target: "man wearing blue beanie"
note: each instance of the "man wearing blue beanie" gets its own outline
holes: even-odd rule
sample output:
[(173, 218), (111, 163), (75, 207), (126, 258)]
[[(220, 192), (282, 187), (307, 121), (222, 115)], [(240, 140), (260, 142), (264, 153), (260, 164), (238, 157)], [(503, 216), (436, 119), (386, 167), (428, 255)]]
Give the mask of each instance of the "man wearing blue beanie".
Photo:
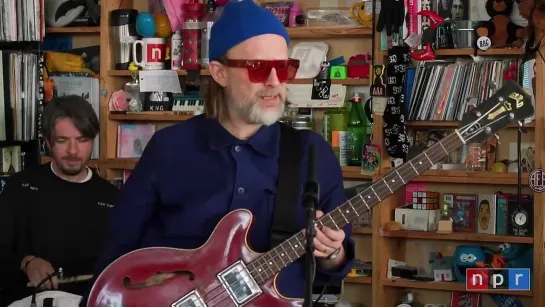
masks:
[[(319, 135), (311, 131), (296, 131), (277, 122), (283, 113), (286, 102), (287, 83), (294, 78), (299, 64), (297, 60), (288, 59), (289, 36), (278, 18), (250, 0), (229, 2), (211, 31), (209, 63), (210, 75), (204, 114), (157, 132), (149, 142), (142, 156), (122, 190), (120, 200), (113, 209), (108, 242), (98, 264), (95, 277), (117, 258), (136, 249), (148, 247), (175, 247), (197, 253), (207, 249), (210, 244), (228, 243), (230, 249), (239, 251), (241, 242), (231, 240), (230, 231), (213, 232), (220, 220), (230, 212), (237, 209), (248, 209), (253, 215), (252, 225), (246, 241), (252, 250), (261, 253), (271, 249), (271, 232), (276, 207), (278, 183), (294, 177), (294, 204), (287, 205), (297, 217), (297, 229), (305, 229), (305, 213), (301, 198), (302, 190), (307, 174), (309, 147), (314, 145), (317, 164), (315, 175), (320, 185), (317, 219), (346, 202), (341, 168), (329, 144)], [(340, 227), (333, 221), (325, 219), (317, 230), (314, 242), (317, 267), (315, 279), (326, 283), (342, 280), (351, 268), (354, 260), (354, 241), (350, 238), (351, 226)], [(293, 251), (301, 246), (295, 244), (285, 253), (280, 253), (282, 270), (276, 280), (276, 288), (283, 298), (303, 298), (305, 293), (304, 258), (293, 257)], [(299, 140), (292, 148), (300, 147), (301, 161), (285, 179), (279, 180), (279, 156), (289, 153), (279, 144), (287, 128)], [(210, 274), (218, 273), (227, 268), (214, 269), (217, 264), (209, 263), (204, 257), (223, 257), (216, 247), (216, 255), (204, 254), (191, 257), (197, 267), (212, 267)], [(89, 299), (89, 306), (100, 297), (116, 298), (122, 294), (94, 288)], [(144, 296), (140, 296), (137, 306), (148, 306)], [(200, 295), (206, 295), (205, 285), (196, 286)], [(131, 296), (123, 298), (123, 304), (130, 306)], [(229, 298), (218, 306), (233, 304)], [(216, 239), (203, 246), (212, 234)], [(154, 303), (155, 297), (150, 297), (150, 304)], [(197, 274), (195, 284), (202, 277)], [(142, 282), (148, 277), (140, 275)], [(272, 269), (280, 270), (278, 265)]]

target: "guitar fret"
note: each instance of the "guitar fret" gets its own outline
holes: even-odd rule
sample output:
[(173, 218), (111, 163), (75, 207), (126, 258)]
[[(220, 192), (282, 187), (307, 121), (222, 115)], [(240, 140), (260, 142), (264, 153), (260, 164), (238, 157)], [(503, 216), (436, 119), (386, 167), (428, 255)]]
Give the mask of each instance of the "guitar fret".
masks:
[[(359, 217), (359, 215), (357, 211), (354, 207), (350, 201), (349, 199), (348, 202), (348, 203), (352, 209), (352, 211), (357, 215), (355, 216)], [(361, 195), (358, 194), (360, 197), (361, 199)]]
[(401, 176), (397, 170), (396, 168), (395, 171), (395, 172), (403, 183), (403, 184), (407, 184), (406, 183), (402, 176)]
[(370, 209), (370, 208), (365, 200), (362, 196), (363, 195), (359, 194), (358, 195), (364, 203), (368, 209), (369, 211)]
[(414, 166), (410, 160), (409, 163), (413, 169), (416, 173), (418, 175), (420, 175), (416, 168)]
[(384, 178), (383, 176), (382, 180), (386, 186), (390, 191), (392, 194), (393, 192), (393, 191), (387, 183)]
[(278, 271), (282, 270), (281, 269), (281, 267), (276, 263), (277, 262), (273, 260), (272, 255), (271, 256), (269, 252), (269, 257), (268, 264), (271, 268), (273, 264), (275, 265)]
[(329, 215), (328, 215), (330, 219), (333, 223), (337, 230), (339, 230), (339, 228), (337, 224), (333, 218), (332, 217), (330, 213)]
[(447, 155), (449, 155), (448, 151), (447, 151), (441, 142), (439, 142), (439, 144), (443, 150), (444, 150)]
[(284, 261), (283, 257), (279, 255), (281, 254), (278, 253), (278, 251), (276, 247), (274, 250), (276, 254), (276, 257), (279, 258), (282, 263), (282, 268), (286, 266), (287, 265)]
[(294, 258), (290, 257), (290, 253), (284, 248), (284, 243), (282, 243), (281, 245), (280, 243), (280, 247), (282, 248), (283, 253), (285, 253), (288, 258), (290, 262), (292, 262), (296, 259), (297, 255), (296, 254)]
[(434, 164), (427, 154), (428, 153), (424, 152), (425, 157), (427, 158), (431, 165), (432, 167)]
[(372, 185), (371, 187), (370, 187), (372, 191), (375, 195), (378, 200), (381, 201), (380, 197), (378, 195), (375, 191)]
[(348, 225), (349, 221), (348, 220), (344, 215), (341, 210), (339, 210), (341, 208), (339, 207), (336, 209), (338, 210), (340, 211), (339, 212), (343, 218), (346, 222)]

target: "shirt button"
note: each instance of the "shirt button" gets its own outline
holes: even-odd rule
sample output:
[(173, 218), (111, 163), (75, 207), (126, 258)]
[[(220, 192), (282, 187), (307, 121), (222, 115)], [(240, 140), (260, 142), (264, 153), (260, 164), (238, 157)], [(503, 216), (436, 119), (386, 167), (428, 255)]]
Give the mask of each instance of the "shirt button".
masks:
[(245, 192), (244, 188), (240, 187), (237, 189), (237, 193), (239, 194), (243, 194)]
[(235, 145), (235, 151), (238, 152), (242, 151), (242, 150), (241, 146), (237, 145), (236, 147)]

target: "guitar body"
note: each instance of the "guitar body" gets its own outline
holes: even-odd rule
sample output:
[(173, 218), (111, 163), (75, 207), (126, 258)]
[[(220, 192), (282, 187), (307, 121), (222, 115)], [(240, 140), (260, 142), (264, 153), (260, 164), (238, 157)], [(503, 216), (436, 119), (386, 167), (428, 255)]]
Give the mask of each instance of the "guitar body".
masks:
[[(224, 217), (218, 224), (208, 241), (202, 247), (192, 250), (187, 250), (161, 247), (140, 249), (129, 253), (112, 262), (98, 277), (93, 286), (88, 299), (87, 307), (127, 306), (131, 307), (150, 306), (156, 307), (179, 306), (190, 306), (175, 303), (192, 291), (197, 290), (201, 298), (207, 306), (236, 306), (235, 302), (230, 298), (229, 294), (221, 284), (217, 274), (241, 259), (247, 264), (261, 255), (252, 251), (247, 244), (247, 237), (253, 218), (251, 213), (246, 210), (235, 210)], [(247, 303), (246, 306), (302, 306), (302, 300), (284, 298), (277, 292), (275, 284), (276, 275), (259, 286), (263, 292)]]

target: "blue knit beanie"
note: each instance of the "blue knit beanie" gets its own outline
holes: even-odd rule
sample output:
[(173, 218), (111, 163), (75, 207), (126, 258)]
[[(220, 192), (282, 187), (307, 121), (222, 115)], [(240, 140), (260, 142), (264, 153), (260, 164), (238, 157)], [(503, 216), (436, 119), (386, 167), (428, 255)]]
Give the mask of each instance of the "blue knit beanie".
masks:
[(251, 0), (243, 0), (235, 1), (231, 0), (224, 8), (223, 12), (220, 17), (214, 24), (211, 30), (211, 35), (209, 43), (209, 57), (210, 61), (216, 61), (229, 50), (240, 43), (248, 39), (259, 35), (268, 34), (277, 34), (285, 38), (287, 44), (289, 45), (289, 36), (284, 26), (278, 18), (271, 12), (257, 5)]

